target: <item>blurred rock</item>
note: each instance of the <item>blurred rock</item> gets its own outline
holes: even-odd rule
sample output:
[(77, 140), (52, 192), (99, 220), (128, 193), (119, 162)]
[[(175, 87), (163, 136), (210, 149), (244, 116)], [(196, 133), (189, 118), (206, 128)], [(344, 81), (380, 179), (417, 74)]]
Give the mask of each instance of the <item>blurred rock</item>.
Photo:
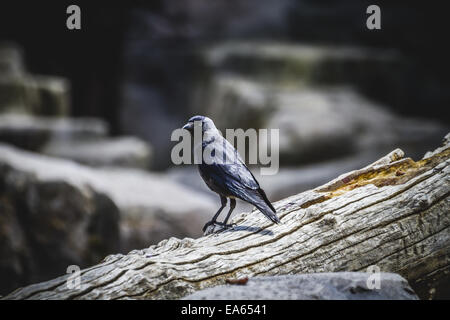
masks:
[[(31, 267), (35, 263), (31, 259), (29, 245), (25, 235), (25, 231), (19, 222), (19, 213), (15, 207), (14, 201), (9, 201), (7, 197), (8, 196), (3, 182), (0, 182), (0, 270), (0, 281), (3, 285), (0, 289), (0, 295), (7, 293), (20, 286), (31, 282), (31, 273), (37, 271)], [(4, 170), (0, 165), (0, 171), (2, 175)], [(37, 278), (43, 278), (38, 276)]]
[(60, 179), (46, 178), (46, 173), (55, 169), (52, 165), (39, 167), (39, 162), (46, 161), (38, 157), (1, 145), (0, 150), (0, 253), (1, 257), (0, 270), (1, 293), (5, 293), (25, 284), (45, 280), (66, 273), (66, 268), (70, 265), (77, 265), (82, 268), (98, 262), (106, 255), (119, 249), (119, 211), (115, 204), (105, 195), (87, 186)]
[(270, 83), (298, 85), (331, 84), (339, 84), (348, 83), (358, 87), (369, 86), (382, 78), (387, 80), (392, 77), (393, 68), (401, 68), (400, 57), (395, 51), (345, 46), (326, 46), (273, 42), (239, 41), (241, 42), (227, 42), (207, 48), (200, 55), (205, 67), (216, 73), (225, 70), (230, 73), (238, 74), (260, 80), (265, 80)]
[(56, 141), (48, 143), (41, 152), (45, 154), (56, 157), (70, 159), (80, 163), (92, 166), (115, 166), (148, 169), (150, 164), (152, 153), (150, 145), (139, 139), (134, 137), (120, 137), (114, 138), (87, 139), (70, 141)]
[(135, 135), (147, 141), (156, 151), (152, 160), (152, 168), (160, 169), (165, 168), (171, 165), (170, 152), (174, 143), (170, 144), (170, 139), (172, 131), (183, 126), (187, 118), (181, 116), (179, 111), (172, 109), (167, 108), (167, 102), (160, 92), (149, 86), (140, 85), (129, 83), (123, 86), (123, 107), (120, 114), (120, 119), (123, 133), (127, 135)]
[(171, 36), (176, 36), (185, 39), (210, 39), (239, 38), (254, 38), (280, 36), (284, 35), (288, 26), (286, 19), (286, 14), (289, 6), (294, 0), (250, 0), (240, 1), (232, 0), (211, 2), (213, 1), (191, 0), (181, 1), (173, 0), (163, 1), (160, 10), (161, 16), (147, 16), (148, 25), (152, 27), (153, 35), (161, 37), (162, 35)]
[[(118, 239), (121, 252), (146, 247), (170, 236), (183, 237), (196, 237), (201, 235), (201, 229), (217, 208), (216, 202), (169, 179), (162, 175), (149, 173), (138, 169), (104, 168), (93, 169), (68, 160), (53, 158), (46, 156), (23, 151), (4, 145), (0, 145), (0, 165), (31, 176), (41, 184), (45, 185), (50, 184), (55, 185), (62, 194), (54, 199), (42, 198), (42, 207), (47, 203), (51, 205), (66, 204), (66, 206), (58, 206), (54, 209), (57, 215), (57, 210), (76, 210), (69, 207), (75, 205), (80, 206), (83, 202), (72, 204), (71, 200), (77, 202), (77, 193), (88, 192), (102, 194), (104, 198), (117, 208), (120, 213), (120, 225), (121, 235)], [(9, 180), (2, 176), (0, 182), (7, 184)], [(66, 194), (69, 199), (58, 199)], [(22, 181), (24, 188), (28, 185), (27, 181)], [(32, 193), (36, 197), (40, 198), (40, 193)], [(70, 190), (74, 190), (74, 196), (70, 196)], [(45, 209), (32, 207), (37, 211)], [(26, 200), (19, 197), (18, 202)]]
[(438, 144), (441, 138), (450, 128), (435, 121), (402, 118), (391, 113), (383, 106), (369, 100), (349, 87), (336, 86), (326, 87), (295, 87), (262, 83), (237, 76), (219, 76), (212, 83), (204, 98), (207, 102), (204, 109), (198, 112), (211, 116), (222, 130), (226, 128), (260, 128), (279, 129), (279, 143), (280, 161), (282, 165), (295, 165), (333, 159), (348, 155), (371, 151), (384, 151), (398, 147), (406, 148), (413, 156), (422, 156), (428, 145)]
[(97, 189), (101, 190), (111, 197), (121, 210), (122, 214), (121, 227), (123, 243), (121, 251), (126, 252), (132, 249), (147, 247), (149, 244), (153, 244), (172, 236), (180, 238), (187, 237), (195, 238), (202, 235), (202, 227), (212, 216), (217, 210), (219, 203), (219, 199), (213, 199), (191, 188), (186, 187), (168, 178), (163, 174), (150, 173), (134, 169), (99, 168), (90, 183)]
[[(203, 78), (203, 73), (208, 71), (198, 57), (198, 44), (210, 40), (215, 41), (223, 36), (242, 37), (246, 34), (268, 36), (270, 28), (274, 34), (281, 35), (288, 23), (284, 19), (286, 7), (293, 0), (262, 0), (213, 2), (196, 0), (178, 1), (163, 1), (156, 11), (135, 10), (130, 18), (130, 26), (127, 31), (124, 46), (124, 81), (119, 119), (121, 128), (125, 134), (136, 135), (150, 142), (159, 152), (155, 154), (154, 165), (156, 169), (164, 169), (170, 166), (170, 150), (172, 146), (167, 143), (173, 130), (182, 126), (185, 122), (199, 108), (191, 106), (191, 96), (195, 94), (196, 78)], [(255, 106), (251, 96), (246, 99), (239, 102), (250, 107)], [(208, 103), (203, 96), (199, 98), (199, 107), (208, 109)], [(224, 93), (240, 88), (222, 88), (223, 83), (219, 83), (218, 91)], [(261, 115), (255, 110), (250, 110), (245, 116)]]
[[(309, 90), (280, 90), (277, 95), (277, 111), (269, 121), (267, 126), (272, 129), (279, 129), (279, 141), (280, 163), (285, 164), (290, 164), (315, 161), (326, 159), (335, 158), (355, 151), (361, 130), (368, 124), (361, 119), (367, 112), (372, 110), (367, 103), (359, 104), (351, 101), (350, 93), (324, 91)], [(388, 118), (386, 114), (380, 110), (379, 112), (371, 112), (380, 118)]]
[[(258, 38), (256, 29), (251, 29), (252, 40), (245, 40), (233, 31), (245, 32), (246, 28), (236, 16), (232, 20), (234, 29), (229, 27), (228, 20), (216, 14), (239, 13), (248, 18), (248, 5), (240, 2), (217, 5), (194, 1), (181, 4), (169, 2), (160, 7), (162, 15), (141, 12), (135, 14), (125, 45), (126, 74), (121, 111), (121, 125), (127, 134), (135, 134), (149, 141), (160, 151), (155, 157), (156, 168), (161, 169), (168, 167), (170, 151), (166, 142), (172, 130), (179, 127), (193, 114), (204, 114), (212, 117), (220, 129), (231, 128), (259, 128), (275, 125), (285, 117), (293, 116), (290, 127), (296, 122), (309, 124), (304, 130), (299, 126), (285, 130), (283, 134), (306, 148), (304, 154), (294, 154), (287, 148), (282, 149), (287, 161), (281, 160), (286, 164), (296, 165), (302, 162), (322, 160), (327, 153), (331, 158), (348, 154), (358, 147), (356, 141), (348, 141), (348, 137), (365, 124), (358, 120), (346, 120), (340, 125), (340, 108), (350, 111), (344, 104), (363, 102), (337, 93), (327, 94), (330, 86), (347, 86), (357, 95), (365, 96), (369, 91), (372, 97), (390, 97), (385, 100), (393, 104), (405, 98), (401, 95), (405, 78), (409, 77), (408, 60), (395, 50), (353, 46), (309, 45), (294, 43), (281, 37), (276, 41)], [(259, 5), (255, 17), (250, 24), (261, 27), (268, 21), (260, 18), (265, 15), (272, 16), (281, 28), (272, 30), (283, 30), (284, 18), (289, 15), (289, 8), (297, 5), (292, 1), (272, 2), (267, 5)], [(331, 114), (330, 118), (323, 109), (303, 120), (298, 116), (321, 104), (327, 104)], [(331, 123), (330, 131), (319, 127), (307, 137), (302, 137), (312, 126), (318, 116), (326, 126)], [(306, 100), (315, 105), (297, 112), (295, 107)], [(277, 109), (284, 109), (274, 124), (270, 120)], [(316, 149), (309, 137), (318, 137), (320, 141)], [(215, 41), (194, 41), (209, 39), (210, 33), (218, 37)], [(333, 106), (336, 95), (343, 105)], [(293, 107), (284, 108), (285, 101)], [(363, 107), (358, 114), (366, 112)], [(186, 17), (183, 21), (175, 18)]]
[(268, 128), (279, 129), (280, 137), (279, 151), (281, 164), (294, 164), (326, 160), (346, 155), (364, 152), (383, 151), (398, 147), (403, 147), (411, 152), (412, 156), (422, 155), (425, 151), (427, 145), (438, 143), (449, 128), (434, 121), (401, 118), (387, 111), (384, 107), (369, 100), (349, 88), (332, 87), (328, 88), (296, 90), (282, 89), (277, 92), (276, 97), (277, 111), (267, 124)]
[(199, 51), (198, 55), (200, 74), (197, 78), (192, 105), (195, 113), (206, 114), (219, 121), (219, 128), (257, 128), (266, 126), (274, 108), (283, 106), (284, 101), (277, 101), (288, 95), (290, 105), (298, 97), (291, 93), (313, 89), (318, 86), (333, 85), (352, 85), (360, 89), (371, 87), (382, 79), (392, 79), (392, 71), (398, 63), (398, 54), (390, 51), (377, 51), (355, 47), (330, 47), (272, 42), (226, 42), (222, 44), (211, 46)]
[(370, 274), (362, 272), (337, 272), (335, 273), (318, 273), (284, 276), (278, 276), (258, 277), (250, 278), (245, 285), (229, 285), (219, 286), (198, 291), (183, 298), (183, 300), (418, 300), (418, 298), (406, 280), (398, 274), (392, 273), (380, 273), (380, 289), (369, 289), (367, 284)]
[[(276, 90), (281, 86), (296, 90), (300, 90), (306, 87), (325, 86), (351, 86), (358, 92), (371, 97), (394, 105), (405, 100), (403, 84), (408, 76), (409, 68), (408, 61), (397, 51), (390, 49), (378, 49), (366, 47), (307, 44), (269, 41), (229, 41), (207, 47), (199, 53), (199, 65), (205, 69), (202, 74), (205, 77), (213, 77), (221, 73), (233, 74), (263, 84), (267, 90)], [(201, 79), (206, 85), (199, 87), (205, 91), (198, 95), (200, 101), (202, 95), (210, 92), (207, 84), (213, 80)], [(200, 103), (195, 99), (194, 104)]]
[(67, 115), (69, 111), (69, 92), (68, 84), (65, 79), (56, 77), (23, 75), (15, 76), (8, 76), (0, 75), (0, 112), (8, 112), (32, 114), (38, 115), (63, 116)]
[(8, 143), (28, 150), (37, 151), (41, 150), (45, 145), (51, 141), (57, 141), (61, 143), (73, 142), (75, 140), (92, 139), (105, 137), (108, 132), (108, 125), (102, 120), (94, 118), (62, 118), (42, 117), (13, 114), (0, 115), (0, 141)]
[[(302, 0), (294, 2), (287, 14), (286, 20), (291, 25), (289, 33), (294, 41), (299, 40), (303, 42), (365, 45), (381, 48), (394, 48), (403, 53), (401, 70), (396, 68), (391, 71), (391, 78), (380, 78), (378, 82), (363, 92), (369, 97), (381, 102), (397, 113), (413, 116), (440, 119), (448, 118), (447, 108), (450, 103), (450, 93), (448, 80), (448, 52), (446, 43), (438, 41), (446, 36), (445, 18), (446, 10), (440, 10), (433, 6), (424, 6), (417, 2), (406, 6), (392, 1), (387, 1), (379, 4), (382, 11), (382, 29), (377, 32), (370, 32), (365, 28), (366, 18), (365, 12), (370, 2), (355, 0), (344, 1), (334, 0), (315, 1), (311, 0)], [(435, 50), (428, 49), (435, 46)]]
[[(232, 128), (243, 128), (243, 129), (264, 127), (269, 121), (275, 108), (273, 98), (271, 91), (259, 84), (241, 77), (230, 74), (218, 74), (212, 78), (207, 91), (201, 97), (202, 103), (198, 102), (199, 108), (198, 114), (206, 114), (214, 120), (217, 127), (221, 129)], [(234, 112), (227, 112), (230, 110)]]
[(4, 76), (16, 76), (20, 75), (24, 73), (24, 69), (23, 56), (21, 49), (19, 47), (12, 44), (4, 43), (0, 43), (0, 74)]
[(224, 43), (206, 48), (199, 53), (200, 64), (205, 69), (198, 81), (193, 98), (193, 113), (205, 114), (213, 118), (220, 129), (231, 128), (271, 128), (280, 130), (280, 159), (282, 165), (294, 165), (331, 159), (367, 151), (384, 150), (401, 145), (416, 148), (414, 155), (422, 155), (424, 146), (438, 142), (449, 128), (436, 122), (416, 119), (404, 119), (389, 112), (386, 107), (367, 98), (361, 93), (382, 83), (390, 89), (396, 86), (392, 73), (402, 72), (402, 60), (396, 52), (388, 50), (377, 50), (354, 47), (332, 47), (266, 42), (241, 42)]
[(70, 109), (69, 92), (69, 84), (66, 79), (52, 76), (34, 75), (29, 74), (25, 71), (21, 49), (11, 44), (0, 44), (0, 112), (8, 112), (55, 116), (63, 116), (68, 114)]

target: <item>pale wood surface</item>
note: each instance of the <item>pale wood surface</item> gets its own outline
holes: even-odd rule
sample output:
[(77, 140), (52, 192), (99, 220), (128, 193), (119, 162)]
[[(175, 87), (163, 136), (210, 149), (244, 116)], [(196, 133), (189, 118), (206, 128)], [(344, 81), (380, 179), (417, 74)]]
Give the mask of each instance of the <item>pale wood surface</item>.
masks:
[(276, 226), (257, 212), (237, 214), (232, 221), (238, 225), (234, 229), (223, 231), (196, 239), (180, 239), (171, 238), (147, 249), (133, 251), (126, 255), (111, 255), (98, 265), (82, 270), (80, 290), (68, 289), (66, 282), (68, 275), (17, 290), (4, 298), (11, 299), (143, 299), (174, 299), (183, 297), (197, 290), (225, 283), (225, 279), (245, 276), (278, 275), (318, 272), (353, 271), (365, 271), (368, 266), (376, 265), (384, 272), (396, 272), (401, 274), (422, 297), (432, 296), (435, 288), (449, 283), (450, 263), (450, 166), (449, 134), (443, 146), (417, 162), (403, 156), (403, 152), (398, 149), (365, 168), (345, 174), (323, 186), (287, 198), (274, 204), (282, 223)]

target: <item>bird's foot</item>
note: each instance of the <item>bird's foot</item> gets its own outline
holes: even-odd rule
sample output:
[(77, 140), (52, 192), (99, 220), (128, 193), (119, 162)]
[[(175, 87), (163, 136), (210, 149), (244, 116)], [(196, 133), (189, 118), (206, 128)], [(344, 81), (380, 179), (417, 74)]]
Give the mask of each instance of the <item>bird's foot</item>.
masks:
[(203, 232), (205, 232), (208, 227), (216, 223), (212, 221), (208, 221), (204, 226), (202, 229)]
[(202, 230), (204, 233), (208, 228), (208, 227), (213, 225), (216, 226), (216, 225), (219, 226), (224, 229), (228, 229), (233, 227), (237, 225), (234, 223), (230, 224), (226, 224), (222, 222), (212, 221), (208, 221), (204, 226)]
[(214, 223), (220, 226), (225, 229), (228, 229), (233, 227), (237, 225), (238, 224), (233, 223), (229, 224), (226, 224), (222, 222), (216, 222)]

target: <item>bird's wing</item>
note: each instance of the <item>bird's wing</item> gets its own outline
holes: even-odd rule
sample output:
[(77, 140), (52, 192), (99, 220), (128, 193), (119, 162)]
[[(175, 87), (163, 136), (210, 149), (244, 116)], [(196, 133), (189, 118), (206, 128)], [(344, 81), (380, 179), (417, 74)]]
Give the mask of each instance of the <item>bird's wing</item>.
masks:
[(216, 185), (235, 194), (237, 196), (242, 198), (245, 189), (258, 190), (260, 187), (258, 183), (239, 155), (236, 149), (225, 139), (220, 135), (216, 135), (209, 140), (203, 141), (203, 149), (208, 148), (207, 152), (205, 152), (204, 157), (210, 153), (211, 157), (205, 164), (201, 164), (200, 168), (208, 179)]
[(218, 164), (218, 168), (223, 172), (223, 174), (232, 179), (231, 183), (237, 183), (250, 189), (259, 189), (259, 185), (257, 181), (242, 159), (237, 151), (226, 139), (222, 138), (221, 145), (223, 146), (224, 152), (227, 158), (231, 160), (230, 163)]
[(210, 187), (213, 186), (213, 189), (221, 190), (226, 195), (232, 195), (241, 199), (249, 201), (249, 192), (251, 193), (254, 191), (259, 190), (259, 185), (245, 166), (237, 164), (226, 164), (214, 163), (212, 164), (200, 164), (199, 166), (200, 172), (205, 181)]
[(233, 164), (227, 165), (228, 164), (221, 165), (217, 165), (218, 169), (223, 172), (227, 179), (227, 184), (231, 184), (234, 186), (244, 187), (249, 189), (253, 189), (255, 190), (260, 188), (258, 183), (252, 174), (249, 170), (244, 164), (240, 163), (235, 163), (237, 164)]

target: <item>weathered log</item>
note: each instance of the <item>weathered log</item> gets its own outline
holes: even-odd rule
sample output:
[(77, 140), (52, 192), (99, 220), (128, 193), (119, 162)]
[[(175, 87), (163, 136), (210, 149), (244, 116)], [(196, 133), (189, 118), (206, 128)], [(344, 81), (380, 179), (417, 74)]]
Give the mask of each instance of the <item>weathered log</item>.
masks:
[(225, 283), (227, 278), (250, 277), (262, 275), (281, 275), (316, 272), (365, 271), (370, 265), (376, 265), (384, 272), (395, 272), (405, 277), (421, 298), (433, 298), (448, 294), (450, 279), (450, 166), (450, 133), (443, 146), (418, 161), (403, 157), (403, 152), (398, 149), (365, 168), (345, 174), (321, 187), (287, 198), (274, 204), (282, 221), (281, 225), (275, 225), (256, 212), (239, 214), (231, 221), (237, 224), (234, 228), (195, 239), (186, 238), (182, 240), (171, 238), (143, 250), (135, 250), (126, 255), (112, 255), (107, 257), (98, 265), (82, 270), (80, 289), (70, 289), (67, 285), (68, 275), (49, 281), (19, 289), (4, 298), (9, 299), (171, 299), (180, 298), (201, 289)]

